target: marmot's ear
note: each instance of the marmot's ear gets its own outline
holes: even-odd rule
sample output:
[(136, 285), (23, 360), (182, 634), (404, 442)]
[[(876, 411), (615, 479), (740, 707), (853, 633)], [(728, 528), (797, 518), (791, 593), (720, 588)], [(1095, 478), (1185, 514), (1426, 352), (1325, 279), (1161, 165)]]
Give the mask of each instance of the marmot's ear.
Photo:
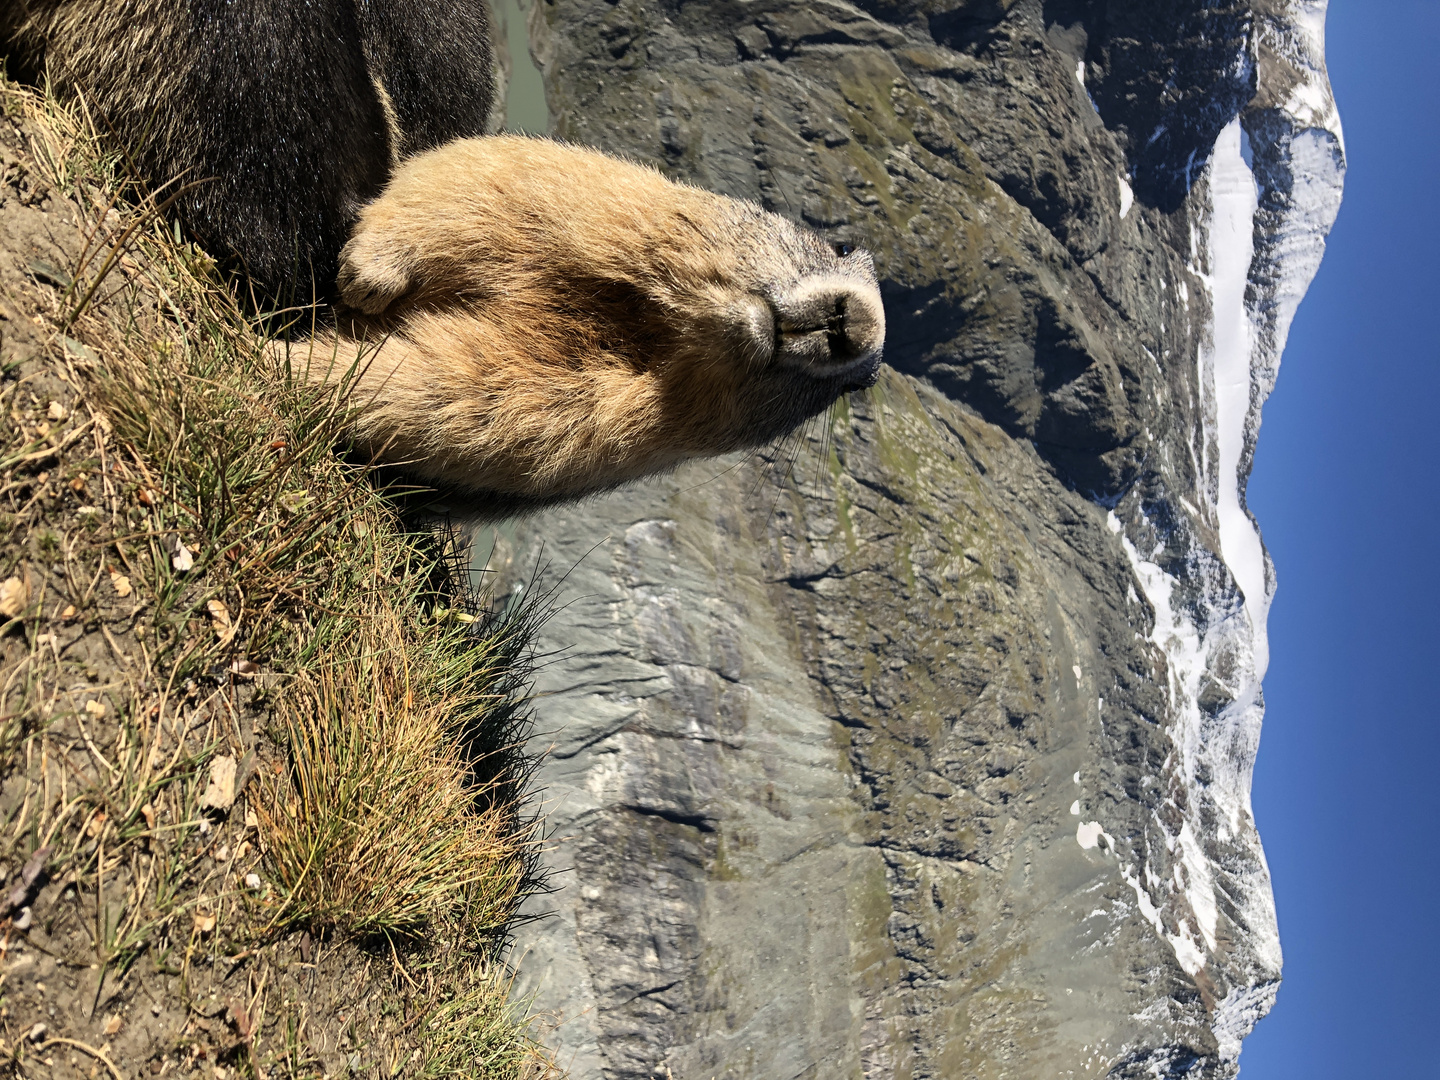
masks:
[(406, 293), (412, 286), (409, 259), (404, 251), (380, 238), (373, 232), (366, 232), (363, 221), (341, 251), (337, 285), (341, 299), (347, 305), (369, 315), (379, 314)]

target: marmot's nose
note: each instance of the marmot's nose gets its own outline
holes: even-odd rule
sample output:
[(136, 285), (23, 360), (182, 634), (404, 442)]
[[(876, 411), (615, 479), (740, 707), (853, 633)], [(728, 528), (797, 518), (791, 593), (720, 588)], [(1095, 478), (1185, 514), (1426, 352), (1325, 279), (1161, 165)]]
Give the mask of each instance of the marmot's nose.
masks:
[(819, 376), (829, 377), (874, 360), (883, 346), (885, 322), (878, 289), (869, 284), (836, 276), (803, 280), (797, 287), (775, 301), (778, 335), (778, 356), (781, 361), (805, 366)]
[(869, 358), (880, 352), (883, 346), (885, 329), (883, 308), (877, 290), (853, 288), (837, 293), (833, 303), (831, 353), (833, 362), (842, 363)]

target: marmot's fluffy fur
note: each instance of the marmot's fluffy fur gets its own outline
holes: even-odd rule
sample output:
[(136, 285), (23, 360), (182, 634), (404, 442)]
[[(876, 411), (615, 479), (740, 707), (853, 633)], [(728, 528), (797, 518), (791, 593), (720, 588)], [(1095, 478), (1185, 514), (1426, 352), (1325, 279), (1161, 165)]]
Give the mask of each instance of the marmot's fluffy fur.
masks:
[(873, 383), (884, 338), (884, 317), (870, 255), (831, 244), (756, 206), (669, 181), (653, 170), (540, 138), (495, 137), (455, 142), (402, 164), (384, 193), (365, 209), (341, 257), (339, 292), (348, 309), (338, 331), (290, 354), (315, 379), (341, 379), (358, 342), (372, 345), (350, 387), (361, 447), (441, 486), (531, 501), (582, 495), (701, 456), (762, 444), (828, 406), (841, 393)]
[(756, 206), (669, 182), (652, 170), (542, 139), (478, 138), (492, 101), (492, 63), (483, 0), (0, 0), (0, 39), (19, 66), (85, 92), (92, 108), (129, 148), (150, 183), (195, 182), (179, 206), (194, 235), (218, 254), (233, 253), (263, 297), (305, 299), (335, 287), (341, 304), (333, 329), (298, 350), (302, 368), (313, 380), (346, 380), (360, 450), (431, 482), (513, 505), (582, 495), (701, 456), (764, 443), (824, 408), (841, 393), (874, 381), (885, 322), (870, 256), (831, 245)]
[(61, 86), (84, 94), (99, 123), (125, 144), (148, 185), (193, 184), (177, 202), (181, 217), (195, 237), (216, 256), (232, 255), (264, 299), (306, 302), (326, 292), (335, 276), (337, 256), (362, 205), (380, 192), (395, 160), (457, 138), (482, 134), (493, 97), (493, 62), (484, 0), (0, 0), (0, 43), (13, 73), (34, 80), (47, 75)]

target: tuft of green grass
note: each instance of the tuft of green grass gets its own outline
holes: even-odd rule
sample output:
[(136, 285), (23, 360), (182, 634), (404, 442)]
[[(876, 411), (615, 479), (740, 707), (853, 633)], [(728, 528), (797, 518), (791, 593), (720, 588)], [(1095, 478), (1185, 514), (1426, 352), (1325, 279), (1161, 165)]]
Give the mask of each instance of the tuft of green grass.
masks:
[[(463, 710), (452, 709), (455, 689), (434, 678), (435, 658), (396, 651), (390, 644), (402, 631), (393, 618), (381, 616), (356, 629), (354, 640), (293, 681), (278, 705), (290, 752), (290, 767), (268, 785), (258, 808), (268, 847), (267, 860), (280, 893), (271, 921), (341, 926), (353, 934), (410, 933), (429, 924), (449, 908), (460, 906), (475, 933), (499, 933), (513, 910), (532, 868), (517, 847), (513, 803), (499, 794), (503, 779), (477, 786), (465, 761)], [(435, 623), (429, 649), (463, 665), (462, 681), (473, 685), (481, 708), (493, 674), (486, 665), (501, 649), (492, 636), (467, 641), (463, 630)]]
[(512, 1077), (516, 1080), (540, 1080), (553, 1072), (553, 1062), (544, 1057), (520, 1052), (509, 1034), (521, 1018), (518, 1005), (512, 999), (509, 977), (496, 966), (477, 962), (449, 975), (420, 1024), (422, 1049), (413, 1075), (419, 1080), (457, 1080), (478, 1075)]

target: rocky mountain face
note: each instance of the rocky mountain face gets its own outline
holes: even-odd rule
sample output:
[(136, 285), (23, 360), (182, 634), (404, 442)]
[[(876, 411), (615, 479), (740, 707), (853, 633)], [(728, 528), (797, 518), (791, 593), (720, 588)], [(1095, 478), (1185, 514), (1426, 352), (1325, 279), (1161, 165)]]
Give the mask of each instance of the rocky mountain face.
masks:
[(528, 23), (555, 134), (653, 163), (669, 175), (752, 200), (875, 253), (888, 313), (887, 371), (879, 384), (764, 454), (692, 465), (669, 477), (504, 527), (492, 562), (519, 589), (538, 565), (565, 572), (538, 700), (555, 891), (532, 906), (553, 914), (518, 931), (522, 990), (558, 1020), (549, 1037), (576, 1079), (1233, 1077), (1243, 1036), (1271, 1004), (1282, 966), (1267, 869), (1249, 806), (1273, 573), (1243, 497), (1261, 414), (1295, 308), (1317, 266), (1340, 196), (1345, 151), (1323, 64), (1324, 0), (535, 0)]

